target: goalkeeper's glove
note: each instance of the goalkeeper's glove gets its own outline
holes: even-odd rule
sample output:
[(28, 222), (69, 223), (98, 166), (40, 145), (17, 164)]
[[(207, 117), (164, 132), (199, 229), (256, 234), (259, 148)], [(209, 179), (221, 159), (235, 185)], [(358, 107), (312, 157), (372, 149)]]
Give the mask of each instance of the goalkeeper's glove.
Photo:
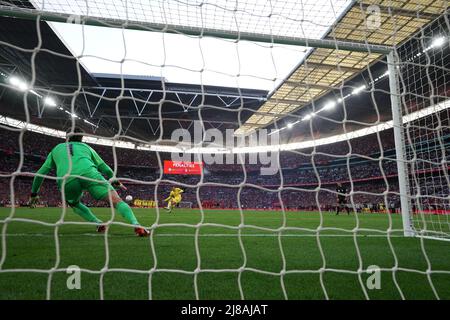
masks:
[(120, 189), (127, 190), (127, 188), (118, 180), (116, 180), (111, 183), (111, 184), (116, 190)]
[(39, 199), (39, 195), (38, 197), (37, 193), (31, 193), (31, 194), (29, 202), (29, 207), (31, 208), (35, 208), (37, 203), (38, 203)]

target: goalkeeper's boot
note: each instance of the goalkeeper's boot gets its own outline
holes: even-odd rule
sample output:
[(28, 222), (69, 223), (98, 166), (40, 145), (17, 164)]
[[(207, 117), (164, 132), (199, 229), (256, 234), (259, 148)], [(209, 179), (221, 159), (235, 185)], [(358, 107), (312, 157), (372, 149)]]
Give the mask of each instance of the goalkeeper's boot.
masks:
[(137, 227), (134, 229), (137, 236), (140, 237), (146, 237), (150, 236), (150, 231), (142, 227)]
[(96, 229), (96, 232), (99, 233), (105, 233), (107, 228), (106, 227), (105, 225), (98, 225)]
[(32, 193), (30, 199), (28, 203), (29, 207), (33, 209), (37, 207), (36, 206), (39, 201), (39, 197), (36, 193)]

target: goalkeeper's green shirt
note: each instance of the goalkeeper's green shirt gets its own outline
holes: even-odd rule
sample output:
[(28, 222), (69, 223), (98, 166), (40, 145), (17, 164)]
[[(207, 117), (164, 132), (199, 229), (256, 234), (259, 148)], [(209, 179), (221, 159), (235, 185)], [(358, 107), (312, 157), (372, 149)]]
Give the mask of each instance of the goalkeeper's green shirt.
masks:
[[(78, 176), (82, 176), (96, 170), (107, 176), (109, 180), (113, 175), (113, 171), (101, 158), (96, 151), (86, 144), (81, 142), (69, 142), (58, 144), (49, 154), (46, 160), (36, 174), (46, 175), (54, 168), (56, 168), (56, 175), (60, 178), (69, 175), (66, 179), (67, 184)], [(33, 181), (31, 193), (37, 193), (41, 187), (44, 177), (36, 175)], [(60, 187), (64, 179), (58, 179), (58, 186)]]

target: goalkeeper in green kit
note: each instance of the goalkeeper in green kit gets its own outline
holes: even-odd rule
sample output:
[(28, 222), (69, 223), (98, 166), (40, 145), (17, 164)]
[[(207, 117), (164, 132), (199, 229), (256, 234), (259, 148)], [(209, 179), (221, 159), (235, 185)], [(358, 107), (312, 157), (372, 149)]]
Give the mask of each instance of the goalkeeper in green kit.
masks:
[[(102, 176), (104, 175), (110, 180), (114, 175), (112, 170), (90, 146), (82, 142), (82, 129), (75, 128), (74, 135), (69, 137), (68, 142), (58, 144), (49, 154), (46, 160), (36, 174), (47, 175), (51, 169), (55, 168), (58, 179), (58, 187), (65, 195), (65, 200), (72, 209), (85, 220), (99, 224), (96, 231), (102, 233), (106, 231), (106, 227), (92, 212), (89, 208), (80, 202), (83, 191), (88, 191), (93, 198), (97, 200), (103, 200), (109, 202), (110, 198), (116, 210), (131, 224), (135, 226), (135, 234), (141, 237), (149, 236), (150, 232), (146, 229), (141, 227), (129, 205), (121, 199), (115, 188), (127, 189), (117, 180), (111, 184)], [(30, 207), (34, 208), (39, 199), (38, 194), (44, 178), (41, 176), (36, 175), (33, 181), (30, 202)]]

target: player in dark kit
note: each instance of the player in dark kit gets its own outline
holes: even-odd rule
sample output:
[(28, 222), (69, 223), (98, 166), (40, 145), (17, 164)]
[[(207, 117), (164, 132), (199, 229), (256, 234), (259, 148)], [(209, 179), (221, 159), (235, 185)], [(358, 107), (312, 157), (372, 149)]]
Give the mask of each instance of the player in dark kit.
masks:
[(347, 191), (346, 187), (342, 186), (342, 184), (340, 183), (338, 183), (336, 188), (337, 196), (337, 204), (336, 215), (338, 215), (341, 209), (341, 208), (345, 208), (347, 212), (348, 216), (350, 214), (350, 210), (347, 205), (347, 202), (346, 197)]

